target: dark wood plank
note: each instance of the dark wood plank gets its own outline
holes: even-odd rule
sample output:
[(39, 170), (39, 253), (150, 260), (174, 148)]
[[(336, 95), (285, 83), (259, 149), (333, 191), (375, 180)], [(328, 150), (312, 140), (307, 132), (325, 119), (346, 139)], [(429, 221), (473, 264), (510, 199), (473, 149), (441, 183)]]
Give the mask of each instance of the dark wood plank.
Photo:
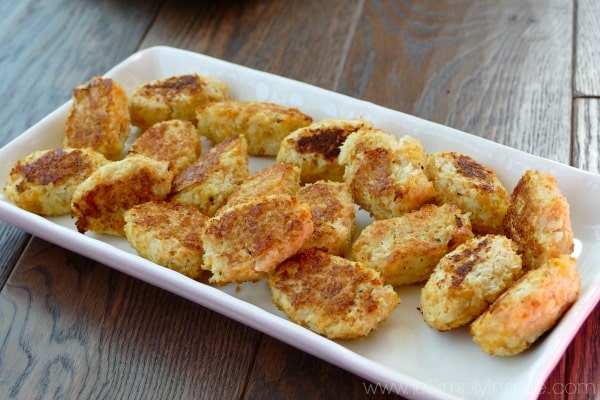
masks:
[(306, 398), (315, 399), (359, 399), (363, 398), (374, 399), (403, 399), (394, 394), (386, 387), (360, 378), (340, 368), (331, 365), (303, 352), (298, 351), (287, 345), (265, 335), (261, 342), (258, 353), (245, 395), (245, 399), (301, 399)]
[(167, 3), (142, 43), (143, 48), (163, 44), (195, 51), (257, 69), (296, 79), (330, 89), (334, 89), (343, 64), (349, 39), (358, 21), (362, 2), (328, 1), (247, 1), (191, 2), (178, 0)]
[(31, 236), (20, 230), (4, 222), (0, 221), (0, 248), (3, 251), (0, 251), (0, 291), (16, 263), (18, 258), (30, 237)]
[(573, 165), (580, 168), (600, 175), (600, 99), (578, 98), (575, 99), (573, 108), (574, 112), (573, 122), (574, 136), (573, 159)]
[(566, 372), (568, 364), (566, 356), (565, 354), (549, 376), (539, 392), (538, 400), (561, 400), (566, 398), (565, 388), (566, 376)]
[(569, 0), (527, 0), (429, 2), (414, 0), (405, 2), (385, 1), (367, 2), (338, 88), (345, 93), (447, 125), (535, 154), (568, 164), (570, 132), (571, 59), (573, 2)]
[(260, 338), (259, 333), (183, 299), (40, 240), (34, 239), (0, 295), (0, 392), (3, 398), (118, 398), (168, 399), (175, 398), (239, 398)]
[(597, 44), (600, 42), (600, 26), (598, 22), (600, 19), (600, 2), (593, 0), (577, 0), (576, 39), (576, 51), (574, 87), (575, 96), (600, 96), (600, 72), (598, 68), (600, 64), (600, 49)]
[(557, 382), (552, 386), (548, 385), (548, 387), (556, 391), (561, 391), (565, 394), (565, 398), (570, 400), (589, 399), (597, 399), (600, 394), (600, 368), (598, 364), (600, 357), (600, 306), (597, 306), (583, 325), (574, 340), (569, 347), (566, 354), (567, 364), (569, 367), (564, 381)]
[(0, 147), (21, 133), (71, 97), (71, 89), (95, 75), (101, 74), (130, 54), (135, 51), (149, 24), (154, 17), (162, 0), (143, 1), (139, 0), (121, 2), (75, 1), (63, 0), (41, 2), (30, 0), (26, 1), (0, 1), (0, 66), (2, 73), (0, 92), (6, 100), (0, 108), (0, 119), (3, 128), (0, 132)]

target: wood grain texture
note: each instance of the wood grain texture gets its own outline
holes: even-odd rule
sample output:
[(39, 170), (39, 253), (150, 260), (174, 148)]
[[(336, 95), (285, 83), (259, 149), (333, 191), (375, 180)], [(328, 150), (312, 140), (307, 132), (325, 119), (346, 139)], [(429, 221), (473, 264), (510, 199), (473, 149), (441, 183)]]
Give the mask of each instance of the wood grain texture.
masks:
[(415, 0), (401, 2), (380, 0), (366, 3), (339, 87), (345, 93), (447, 125), (538, 155), (568, 163), (570, 132), (571, 55), (572, 35), (570, 22), (574, 3), (570, 0), (527, 0), (428, 2)]
[(34, 239), (0, 295), (0, 391), (5, 399), (39, 398), (98, 398), (159, 399), (240, 398), (243, 389), (242, 381), (251, 366), (260, 337), (259, 333), (183, 299), (40, 240)]
[(566, 380), (566, 376), (567, 362), (566, 355), (564, 355), (550, 374), (546, 381), (543, 385), (538, 396), (538, 400), (562, 400), (566, 398), (564, 389)]
[(580, 98), (574, 99), (574, 117), (573, 121), (574, 137), (573, 160), (573, 166), (583, 169), (600, 175), (600, 99)]
[(401, 399), (403, 398), (393, 394), (383, 386), (378, 386), (373, 383), (355, 376), (344, 370), (322, 361), (306, 353), (298, 351), (275, 339), (265, 336), (261, 342), (256, 360), (248, 381), (248, 385), (245, 395), (245, 399), (301, 399), (305, 398), (316, 399), (359, 399), (363, 398), (374, 399)]
[[(168, 2), (163, 9), (142, 43), (141, 48), (162, 44), (191, 50), (260, 70), (299, 80), (329, 89), (334, 89), (343, 64), (348, 45), (362, 8), (363, 1), (352, 2), (340, 1), (288, 1), (259, 0), (253, 1), (197, 2), (176, 1)], [(297, 18), (298, 14), (311, 17)]]
[[(580, 329), (579, 334), (568, 349), (566, 355), (567, 363), (570, 367), (567, 372), (565, 379), (561, 382), (554, 383), (554, 386), (547, 384), (548, 389), (563, 393), (566, 399), (570, 400), (589, 399), (598, 399), (600, 395), (600, 368), (598, 364), (600, 357), (600, 306), (597, 306)], [(578, 340), (579, 337), (585, 337), (585, 340)]]
[(576, 32), (576, 51), (574, 87), (574, 94), (577, 96), (600, 96), (600, 71), (598, 67), (600, 64), (600, 48), (598, 45), (600, 38), (600, 3), (596, 0), (577, 0), (577, 14), (575, 30)]
[(118, 62), (135, 51), (147, 27), (156, 13), (160, 0), (142, 1), (114, 1), (102, 2), (90, 0), (82, 1), (59, 0), (53, 1), (31, 1), (10, 0), (0, 2), (0, 68), (2, 75), (0, 82), (0, 94), (11, 101), (5, 101), (0, 109), (0, 120), (4, 124), (0, 134), (0, 147), (17, 136), (70, 98), (72, 88), (96, 75), (102, 74)]
[(22, 252), (28, 240), (30, 239), (30, 235), (0, 220), (0, 291), (16, 263), (18, 258)]

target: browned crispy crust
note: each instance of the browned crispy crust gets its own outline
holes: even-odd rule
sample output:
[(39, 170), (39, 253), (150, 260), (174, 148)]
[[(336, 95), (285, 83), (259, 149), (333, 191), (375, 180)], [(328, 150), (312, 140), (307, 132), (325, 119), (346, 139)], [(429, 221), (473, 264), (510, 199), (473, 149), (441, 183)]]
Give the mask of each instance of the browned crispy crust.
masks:
[[(202, 184), (210, 173), (216, 168), (222, 165), (222, 157), (227, 155), (232, 150), (239, 145), (240, 142), (245, 141), (243, 137), (239, 136), (232, 136), (210, 148), (209, 151), (201, 156), (194, 165), (188, 168), (175, 177), (173, 184), (173, 193), (178, 193), (193, 185)], [(247, 175), (247, 154), (242, 151), (236, 151), (235, 154), (239, 154), (246, 163), (245, 170), (245, 175)]]
[(94, 77), (88, 82), (73, 89), (73, 102), (66, 123), (64, 146), (78, 148), (90, 148), (103, 154), (108, 160), (115, 160), (121, 158), (125, 143), (129, 135), (130, 129), (130, 117), (128, 109), (128, 100), (124, 89), (110, 78)]
[(153, 125), (142, 133), (132, 144), (127, 154), (141, 154), (160, 161), (165, 161), (169, 162), (169, 168), (178, 173), (195, 162), (201, 153), (201, 143), (195, 127), (191, 122), (179, 120), (171, 120), (160, 122)]
[(351, 243), (355, 230), (355, 208), (347, 185), (341, 182), (319, 181), (303, 186), (297, 193), (297, 197), (300, 202), (307, 203), (311, 208), (311, 213), (314, 226), (314, 232), (303, 248), (315, 247), (320, 248), (326, 248), (331, 254), (343, 256), (349, 251)]
[(23, 176), (25, 182), (38, 185), (61, 184), (65, 183), (74, 177), (85, 178), (95, 170), (95, 165), (90, 158), (85, 156), (87, 153), (85, 149), (51, 149), (53, 150), (43, 151), (30, 162), (18, 161), (12, 169), (10, 175), (17, 174)]
[(309, 238), (313, 231), (310, 207), (306, 204), (298, 202), (296, 198), (286, 195), (280, 195), (240, 204), (211, 218), (203, 235), (204, 251), (203, 268), (213, 273), (210, 282), (221, 284), (250, 281), (256, 281), (267, 276), (274, 271), (278, 264), (299, 250)]
[(125, 224), (124, 229), (128, 241), (139, 255), (161, 265), (175, 270), (194, 279), (200, 278), (203, 272), (201, 268), (203, 249), (201, 236), (209, 219), (191, 205), (162, 201), (152, 201), (134, 206), (125, 212)]
[(317, 153), (327, 160), (337, 160), (339, 153), (339, 147), (351, 132), (338, 128), (336, 129), (320, 129), (314, 132), (314, 136), (305, 136), (301, 138), (295, 143), (295, 147), (299, 153)]
[(358, 168), (355, 176), (352, 182), (352, 186), (355, 192), (366, 191), (374, 198), (382, 197), (403, 198), (403, 188), (394, 186), (390, 179), (392, 169), (391, 164), (392, 154), (388, 149), (382, 148), (377, 148), (363, 152), (363, 161)]
[(168, 170), (168, 163), (151, 159), (140, 155), (134, 155), (121, 160), (104, 165), (92, 173), (76, 190), (73, 196), (71, 207), (71, 215), (75, 220), (76, 226), (79, 232), (93, 231), (103, 233), (124, 236), (124, 215), (125, 211), (137, 204), (149, 201), (165, 199), (170, 190), (172, 178), (172, 172)]
[(72, 196), (77, 186), (82, 182), (98, 168), (108, 162), (103, 155), (90, 149), (71, 149), (53, 149), (34, 152), (22, 160), (17, 161), (10, 172), (8, 181), (4, 189), (7, 198), (23, 209), (42, 215), (55, 216), (69, 213)]
[(173, 201), (190, 204), (196, 207), (205, 215), (212, 216), (224, 205), (233, 191), (249, 177), (248, 165), (247, 143), (244, 136), (232, 136), (214, 146), (204, 154), (192, 165), (175, 177), (170, 198)]
[(571, 224), (569, 204), (561, 192), (554, 177), (539, 171), (528, 170), (522, 176), (513, 190), (508, 210), (503, 221), (504, 233), (516, 243), (523, 258), (523, 264), (526, 269), (534, 269), (541, 265), (548, 260), (573, 251), (574, 245), (573, 239), (574, 235)]
[(424, 170), (426, 159), (426, 155), (423, 147), (418, 139), (408, 136), (398, 138), (379, 129), (364, 128), (350, 134), (340, 149), (339, 162), (345, 166), (344, 181), (349, 184), (354, 201), (362, 208), (367, 211), (376, 219), (392, 218), (417, 209), (435, 199), (435, 191)]
[(478, 162), (470, 156), (456, 152), (438, 152), (429, 155), (426, 171), (436, 190), (436, 199), (438, 204), (451, 202), (456, 204), (466, 213), (470, 213), (470, 218), (474, 231), (481, 233), (497, 234), (502, 232), (502, 220), (507, 210), (510, 198), (509, 194), (492, 169)]
[(210, 102), (228, 99), (228, 88), (224, 83), (214, 78), (197, 74), (185, 74), (147, 82), (139, 87), (131, 96), (129, 106), (132, 124), (141, 128), (145, 129), (158, 122), (173, 119), (180, 119), (196, 123), (196, 109), (201, 106)]
[(344, 167), (338, 161), (341, 146), (349, 135), (359, 129), (372, 126), (371, 123), (361, 118), (353, 119), (327, 119), (315, 122), (305, 127), (297, 129), (284, 138), (277, 156), (277, 162), (289, 162), (300, 167), (301, 183), (309, 183), (321, 180), (343, 181)]
[(352, 258), (366, 265), (379, 271), (387, 283), (395, 286), (418, 283), (427, 280), (434, 268), (442, 257), (473, 236), (469, 218), (455, 205), (450, 203), (440, 206), (429, 204), (425, 205), (418, 210), (411, 212), (399, 217), (376, 221), (364, 228), (352, 247)]
[(376, 271), (360, 264), (328, 253), (319, 249), (313, 248), (298, 253), (283, 262), (269, 279), (274, 302), (291, 320), (331, 339), (350, 339), (366, 336), (389, 316), (399, 302), (398, 296), (391, 286), (387, 286)]
[(237, 187), (229, 197), (226, 203), (218, 213), (240, 204), (257, 201), (259, 199), (271, 196), (284, 194), (291, 195), (295, 195), (300, 187), (299, 178), (299, 169), (291, 164), (287, 163), (278, 163), (255, 172)]
[(440, 260), (421, 292), (421, 309), (425, 322), (434, 329), (445, 331), (458, 328), (467, 324), (477, 317), (522, 275), (522, 263), (511, 240), (502, 235), (486, 235), (470, 239), (457, 247)]

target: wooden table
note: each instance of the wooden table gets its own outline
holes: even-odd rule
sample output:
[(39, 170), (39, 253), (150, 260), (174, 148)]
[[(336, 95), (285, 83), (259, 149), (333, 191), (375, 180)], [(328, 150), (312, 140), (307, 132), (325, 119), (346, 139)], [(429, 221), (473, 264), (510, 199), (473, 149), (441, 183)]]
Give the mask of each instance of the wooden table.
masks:
[[(597, 173), (600, 169), (598, 145), (600, 138), (600, 29), (600, 4), (596, 0), (314, 1), (233, 1), (211, 2), (174, 0), (124, 1), (67, 1), (4, 0), (0, 4), (0, 90), (0, 147), (70, 98), (72, 87), (104, 72), (136, 50), (160, 44), (196, 51), (333, 90), (463, 130), (528, 152)], [(0, 223), (0, 398), (15, 399), (52, 398), (150, 399), (192, 398), (305, 399), (397, 397), (380, 393), (367, 395), (365, 380), (188, 301), (4, 224)], [(600, 397), (599, 341), (600, 308), (596, 307), (548, 379), (539, 399), (591, 399)]]

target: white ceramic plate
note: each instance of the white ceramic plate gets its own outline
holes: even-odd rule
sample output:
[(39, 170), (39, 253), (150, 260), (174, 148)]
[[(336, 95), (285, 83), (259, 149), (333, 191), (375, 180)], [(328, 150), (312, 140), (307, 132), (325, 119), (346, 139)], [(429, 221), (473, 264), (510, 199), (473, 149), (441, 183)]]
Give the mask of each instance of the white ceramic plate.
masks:
[[(228, 84), (232, 98), (270, 101), (300, 108), (317, 120), (328, 117), (364, 117), (389, 132), (399, 135), (409, 134), (420, 139), (428, 152), (450, 150), (463, 152), (494, 169), (510, 191), (525, 169), (539, 169), (554, 175), (570, 203), (582, 284), (580, 298), (551, 332), (523, 354), (508, 358), (492, 358), (481, 351), (464, 329), (447, 333), (439, 333), (427, 327), (417, 309), (419, 287), (400, 288), (399, 293), (402, 301), (390, 318), (366, 339), (340, 342), (331, 341), (294, 324), (271, 303), (269, 290), (264, 281), (255, 284), (233, 285), (217, 288), (200, 283), (141, 258), (130, 248), (125, 239), (91, 233), (78, 234), (70, 217), (44, 218), (16, 208), (0, 192), (0, 218), (30, 233), (193, 301), (363, 377), (374, 384), (365, 383), (365, 391), (393, 391), (407, 398), (422, 399), (535, 399), (543, 389), (545, 381), (581, 325), (600, 299), (600, 270), (596, 265), (600, 257), (600, 210), (596, 201), (600, 198), (600, 176), (595, 175), (509, 148), (487, 140), (369, 103), (305, 84), (190, 52), (166, 47), (153, 47), (134, 54), (105, 74), (115, 79), (130, 93), (141, 84), (152, 79), (193, 72), (214, 76)], [(33, 151), (62, 146), (64, 125), (70, 104), (66, 103), (0, 150), (0, 186), (4, 187), (10, 170), (15, 162)], [(271, 161), (253, 158), (250, 163), (252, 171), (267, 166)], [(370, 219), (360, 211), (358, 225), (363, 227)]]

